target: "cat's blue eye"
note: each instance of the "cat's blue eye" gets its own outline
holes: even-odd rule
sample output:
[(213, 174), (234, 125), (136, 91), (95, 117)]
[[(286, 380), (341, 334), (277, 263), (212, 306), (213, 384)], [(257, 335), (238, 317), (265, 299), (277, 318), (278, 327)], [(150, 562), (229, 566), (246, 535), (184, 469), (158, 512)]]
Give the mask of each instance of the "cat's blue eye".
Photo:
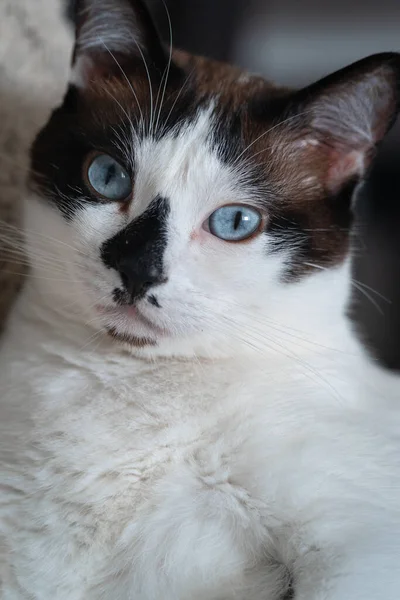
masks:
[(243, 205), (226, 205), (216, 210), (208, 219), (208, 229), (213, 235), (225, 241), (241, 241), (250, 237), (259, 230), (262, 219), (260, 212), (254, 208)]
[(115, 159), (108, 155), (104, 154), (99, 154), (89, 164), (87, 172), (87, 178), (95, 193), (107, 199), (116, 201), (125, 199), (131, 194), (132, 186), (132, 182), (128, 173)]

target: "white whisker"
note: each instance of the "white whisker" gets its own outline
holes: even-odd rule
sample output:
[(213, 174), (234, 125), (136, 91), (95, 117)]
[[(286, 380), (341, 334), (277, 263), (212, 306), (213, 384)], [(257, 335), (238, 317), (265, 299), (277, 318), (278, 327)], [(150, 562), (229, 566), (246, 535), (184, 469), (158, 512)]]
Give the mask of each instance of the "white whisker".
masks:
[[(279, 127), (283, 126), (289, 122), (307, 114), (311, 112), (309, 109), (308, 111), (304, 111), (292, 116), (287, 118), (280, 122), (276, 124), (260, 135), (254, 140), (238, 155), (233, 163), (233, 167), (237, 163), (242, 156), (258, 141)], [(253, 155), (252, 158), (258, 154), (257, 152), (256, 155)], [(261, 151), (262, 153), (265, 149)]]
[[(368, 289), (376, 294), (384, 300), (390, 303), (390, 301), (378, 292), (372, 288), (357, 280), (353, 278), (350, 278), (349, 281), (352, 286), (359, 291), (369, 300), (382, 316), (384, 315), (384, 312), (380, 306), (372, 296), (364, 288)], [(326, 267), (312, 263), (308, 262), (304, 262), (303, 264), (310, 267), (321, 270), (328, 270)]]
[[(157, 131), (162, 108), (164, 101), (165, 94), (167, 86), (169, 74), (171, 66), (172, 60), (173, 42), (172, 25), (169, 11), (167, 6), (164, 0), (162, 0), (166, 13), (168, 21), (170, 41), (169, 42), (169, 57), (166, 72), (165, 80), (164, 82), (162, 95), (158, 112), (157, 119), (155, 126), (155, 131)], [(160, 87), (162, 85), (160, 82)]]
[(104, 41), (100, 38), (100, 40), (103, 45), (112, 58), (115, 62), (127, 82), (130, 89), (136, 101), (138, 108), (140, 112), (140, 123), (144, 123), (143, 113), (138, 99), (135, 91), (132, 84), (123, 68), (122, 67), (119, 62), (111, 51), (107, 46)]
[[(265, 346), (282, 355), (283, 356), (292, 360), (303, 368), (306, 372), (314, 381), (318, 381), (327, 386), (333, 395), (333, 396), (342, 401), (342, 397), (332, 383), (325, 378), (308, 363), (302, 359), (291, 349), (289, 349), (283, 344), (275, 338), (267, 337), (264, 333), (261, 334), (253, 328), (249, 328), (254, 347), (254, 349), (261, 350)], [(224, 324), (231, 327), (231, 334), (237, 337), (238, 340), (244, 343), (251, 343), (246, 336), (239, 336), (237, 329), (237, 324), (225, 315), (221, 315)], [(257, 347), (257, 343), (262, 345)]]
[(148, 131), (148, 135), (152, 135), (153, 129), (153, 114), (154, 108), (153, 104), (154, 102), (153, 97), (152, 80), (151, 82), (150, 72), (142, 50), (139, 44), (136, 39), (137, 38), (131, 37), (137, 47), (138, 50), (143, 62), (146, 71), (148, 82), (150, 98), (150, 118)]
[(163, 130), (167, 125), (170, 117), (182, 93), (188, 82), (189, 82), (194, 71), (194, 69), (192, 69), (185, 79), (185, 80), (176, 96), (174, 101), (166, 118), (164, 121)]

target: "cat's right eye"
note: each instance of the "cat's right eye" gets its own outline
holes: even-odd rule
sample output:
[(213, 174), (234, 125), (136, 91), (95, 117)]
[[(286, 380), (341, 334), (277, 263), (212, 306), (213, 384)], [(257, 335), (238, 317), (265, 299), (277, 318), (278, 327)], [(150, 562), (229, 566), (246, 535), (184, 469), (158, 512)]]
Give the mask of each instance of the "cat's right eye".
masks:
[(115, 159), (108, 155), (104, 154), (98, 154), (92, 158), (87, 167), (86, 173), (86, 177), (88, 185), (91, 189), (92, 193), (102, 198), (115, 201), (121, 201), (127, 199), (130, 195), (132, 191), (132, 183), (131, 178), (125, 168), (118, 163)]
[(238, 204), (224, 205), (212, 213), (206, 223), (206, 228), (211, 234), (220, 239), (229, 242), (236, 242), (243, 241), (252, 237), (259, 231), (262, 224), (262, 217), (260, 212), (256, 209), (249, 206)]

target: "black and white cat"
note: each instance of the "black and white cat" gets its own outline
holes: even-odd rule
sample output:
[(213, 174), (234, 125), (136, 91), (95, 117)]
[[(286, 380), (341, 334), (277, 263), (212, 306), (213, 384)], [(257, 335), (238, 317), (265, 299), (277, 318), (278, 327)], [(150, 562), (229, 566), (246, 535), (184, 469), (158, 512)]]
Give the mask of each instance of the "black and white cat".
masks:
[(36, 139), (32, 152), (31, 192), (26, 202), (25, 215), (31, 274), (9, 320), (0, 355), (0, 595), (2, 600), (279, 600), (291, 594), (297, 600), (398, 600), (400, 591), (400, 380), (377, 366), (360, 347), (345, 314), (351, 283), (349, 236), (353, 192), (369, 166), (375, 148), (394, 119), (399, 103), (400, 59), (395, 53), (371, 56), (299, 92), (282, 89), (231, 67), (163, 48), (146, 9), (139, 0), (80, 0), (72, 79), (65, 100)]

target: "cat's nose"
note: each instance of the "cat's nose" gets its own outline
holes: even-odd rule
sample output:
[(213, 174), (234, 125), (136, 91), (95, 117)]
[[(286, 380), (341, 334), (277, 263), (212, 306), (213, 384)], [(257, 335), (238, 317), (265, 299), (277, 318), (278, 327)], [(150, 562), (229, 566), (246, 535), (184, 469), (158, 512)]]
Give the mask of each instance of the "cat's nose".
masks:
[(151, 288), (166, 282), (167, 280), (161, 268), (153, 264), (149, 265), (140, 261), (125, 259), (119, 263), (119, 272), (124, 286), (132, 302), (139, 299)]

